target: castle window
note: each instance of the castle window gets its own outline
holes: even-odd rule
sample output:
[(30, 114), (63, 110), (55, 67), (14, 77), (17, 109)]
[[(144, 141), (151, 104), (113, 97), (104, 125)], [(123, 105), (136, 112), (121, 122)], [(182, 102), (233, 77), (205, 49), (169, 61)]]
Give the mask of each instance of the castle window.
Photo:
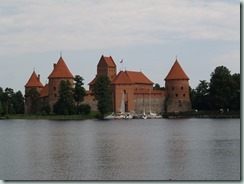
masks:
[(185, 94), (183, 94), (183, 97), (185, 97)]
[(57, 97), (57, 94), (54, 94), (55, 98)]
[(183, 90), (183, 87), (181, 87), (181, 90)]
[(53, 87), (54, 91), (56, 90), (56, 87)]
[(172, 90), (174, 90), (174, 87), (172, 87)]
[(178, 94), (177, 94), (174, 96), (178, 97)]

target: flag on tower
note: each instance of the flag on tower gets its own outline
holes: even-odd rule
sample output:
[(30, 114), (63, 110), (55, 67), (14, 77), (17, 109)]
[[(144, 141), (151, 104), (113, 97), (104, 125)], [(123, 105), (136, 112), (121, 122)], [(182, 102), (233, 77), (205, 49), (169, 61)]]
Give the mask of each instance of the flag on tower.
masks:
[(119, 62), (122, 63), (123, 63), (123, 59)]

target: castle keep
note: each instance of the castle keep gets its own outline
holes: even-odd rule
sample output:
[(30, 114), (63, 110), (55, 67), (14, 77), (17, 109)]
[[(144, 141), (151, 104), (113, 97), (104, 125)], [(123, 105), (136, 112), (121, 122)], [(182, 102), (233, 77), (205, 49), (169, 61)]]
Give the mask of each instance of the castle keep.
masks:
[[(121, 106), (124, 106), (125, 112), (141, 113), (145, 112), (147, 113), (152, 112), (157, 113), (181, 111), (187, 111), (191, 110), (191, 104), (189, 96), (189, 77), (187, 76), (177, 60), (176, 60), (165, 79), (165, 89), (159, 90), (155, 90), (153, 87), (153, 82), (141, 72), (133, 71), (121, 71), (117, 74), (117, 67), (112, 57), (106, 57), (102, 55), (97, 66), (97, 73), (94, 78), (89, 84), (89, 90), (85, 93), (87, 94), (84, 100), (83, 104), (89, 104), (92, 108), (92, 110), (96, 110), (96, 103), (92, 94), (92, 90), (95, 83), (99, 76), (107, 76), (111, 81), (112, 99), (114, 112), (121, 112)], [(40, 81), (40, 75), (37, 75), (34, 71), (25, 86), (25, 94), (32, 88), (36, 88), (39, 94), (40, 94), (41, 106), (49, 105), (52, 113), (53, 109), (53, 105), (57, 102), (58, 97), (59, 85), (61, 80), (69, 80), (73, 86), (74, 77), (65, 63), (65, 62), (61, 56), (58, 61), (54, 66), (53, 70), (48, 78), (49, 82), (44, 87)], [(25, 113), (30, 113), (30, 99), (26, 98), (25, 105)]]

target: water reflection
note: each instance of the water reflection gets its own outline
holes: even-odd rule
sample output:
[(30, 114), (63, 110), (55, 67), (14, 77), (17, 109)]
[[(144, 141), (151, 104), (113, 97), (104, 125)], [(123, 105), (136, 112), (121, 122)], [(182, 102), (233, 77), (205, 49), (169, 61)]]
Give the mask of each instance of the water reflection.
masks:
[(16, 120), (0, 121), (0, 166), (0, 179), (23, 180), (136, 180), (240, 180), (240, 120), (197, 120), (193, 119), (183, 120), (167, 120), (163, 119), (159, 120), (103, 121), (96, 121), (92, 120), (82, 121), (54, 121), (38, 120), (34, 121), (20, 120)]

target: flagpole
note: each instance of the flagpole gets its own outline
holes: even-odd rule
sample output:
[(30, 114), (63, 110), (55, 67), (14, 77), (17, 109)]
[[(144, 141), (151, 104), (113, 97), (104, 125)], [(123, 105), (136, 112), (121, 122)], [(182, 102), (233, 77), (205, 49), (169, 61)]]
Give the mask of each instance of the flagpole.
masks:
[(123, 70), (123, 58), (120, 62), (122, 65), (122, 72)]

